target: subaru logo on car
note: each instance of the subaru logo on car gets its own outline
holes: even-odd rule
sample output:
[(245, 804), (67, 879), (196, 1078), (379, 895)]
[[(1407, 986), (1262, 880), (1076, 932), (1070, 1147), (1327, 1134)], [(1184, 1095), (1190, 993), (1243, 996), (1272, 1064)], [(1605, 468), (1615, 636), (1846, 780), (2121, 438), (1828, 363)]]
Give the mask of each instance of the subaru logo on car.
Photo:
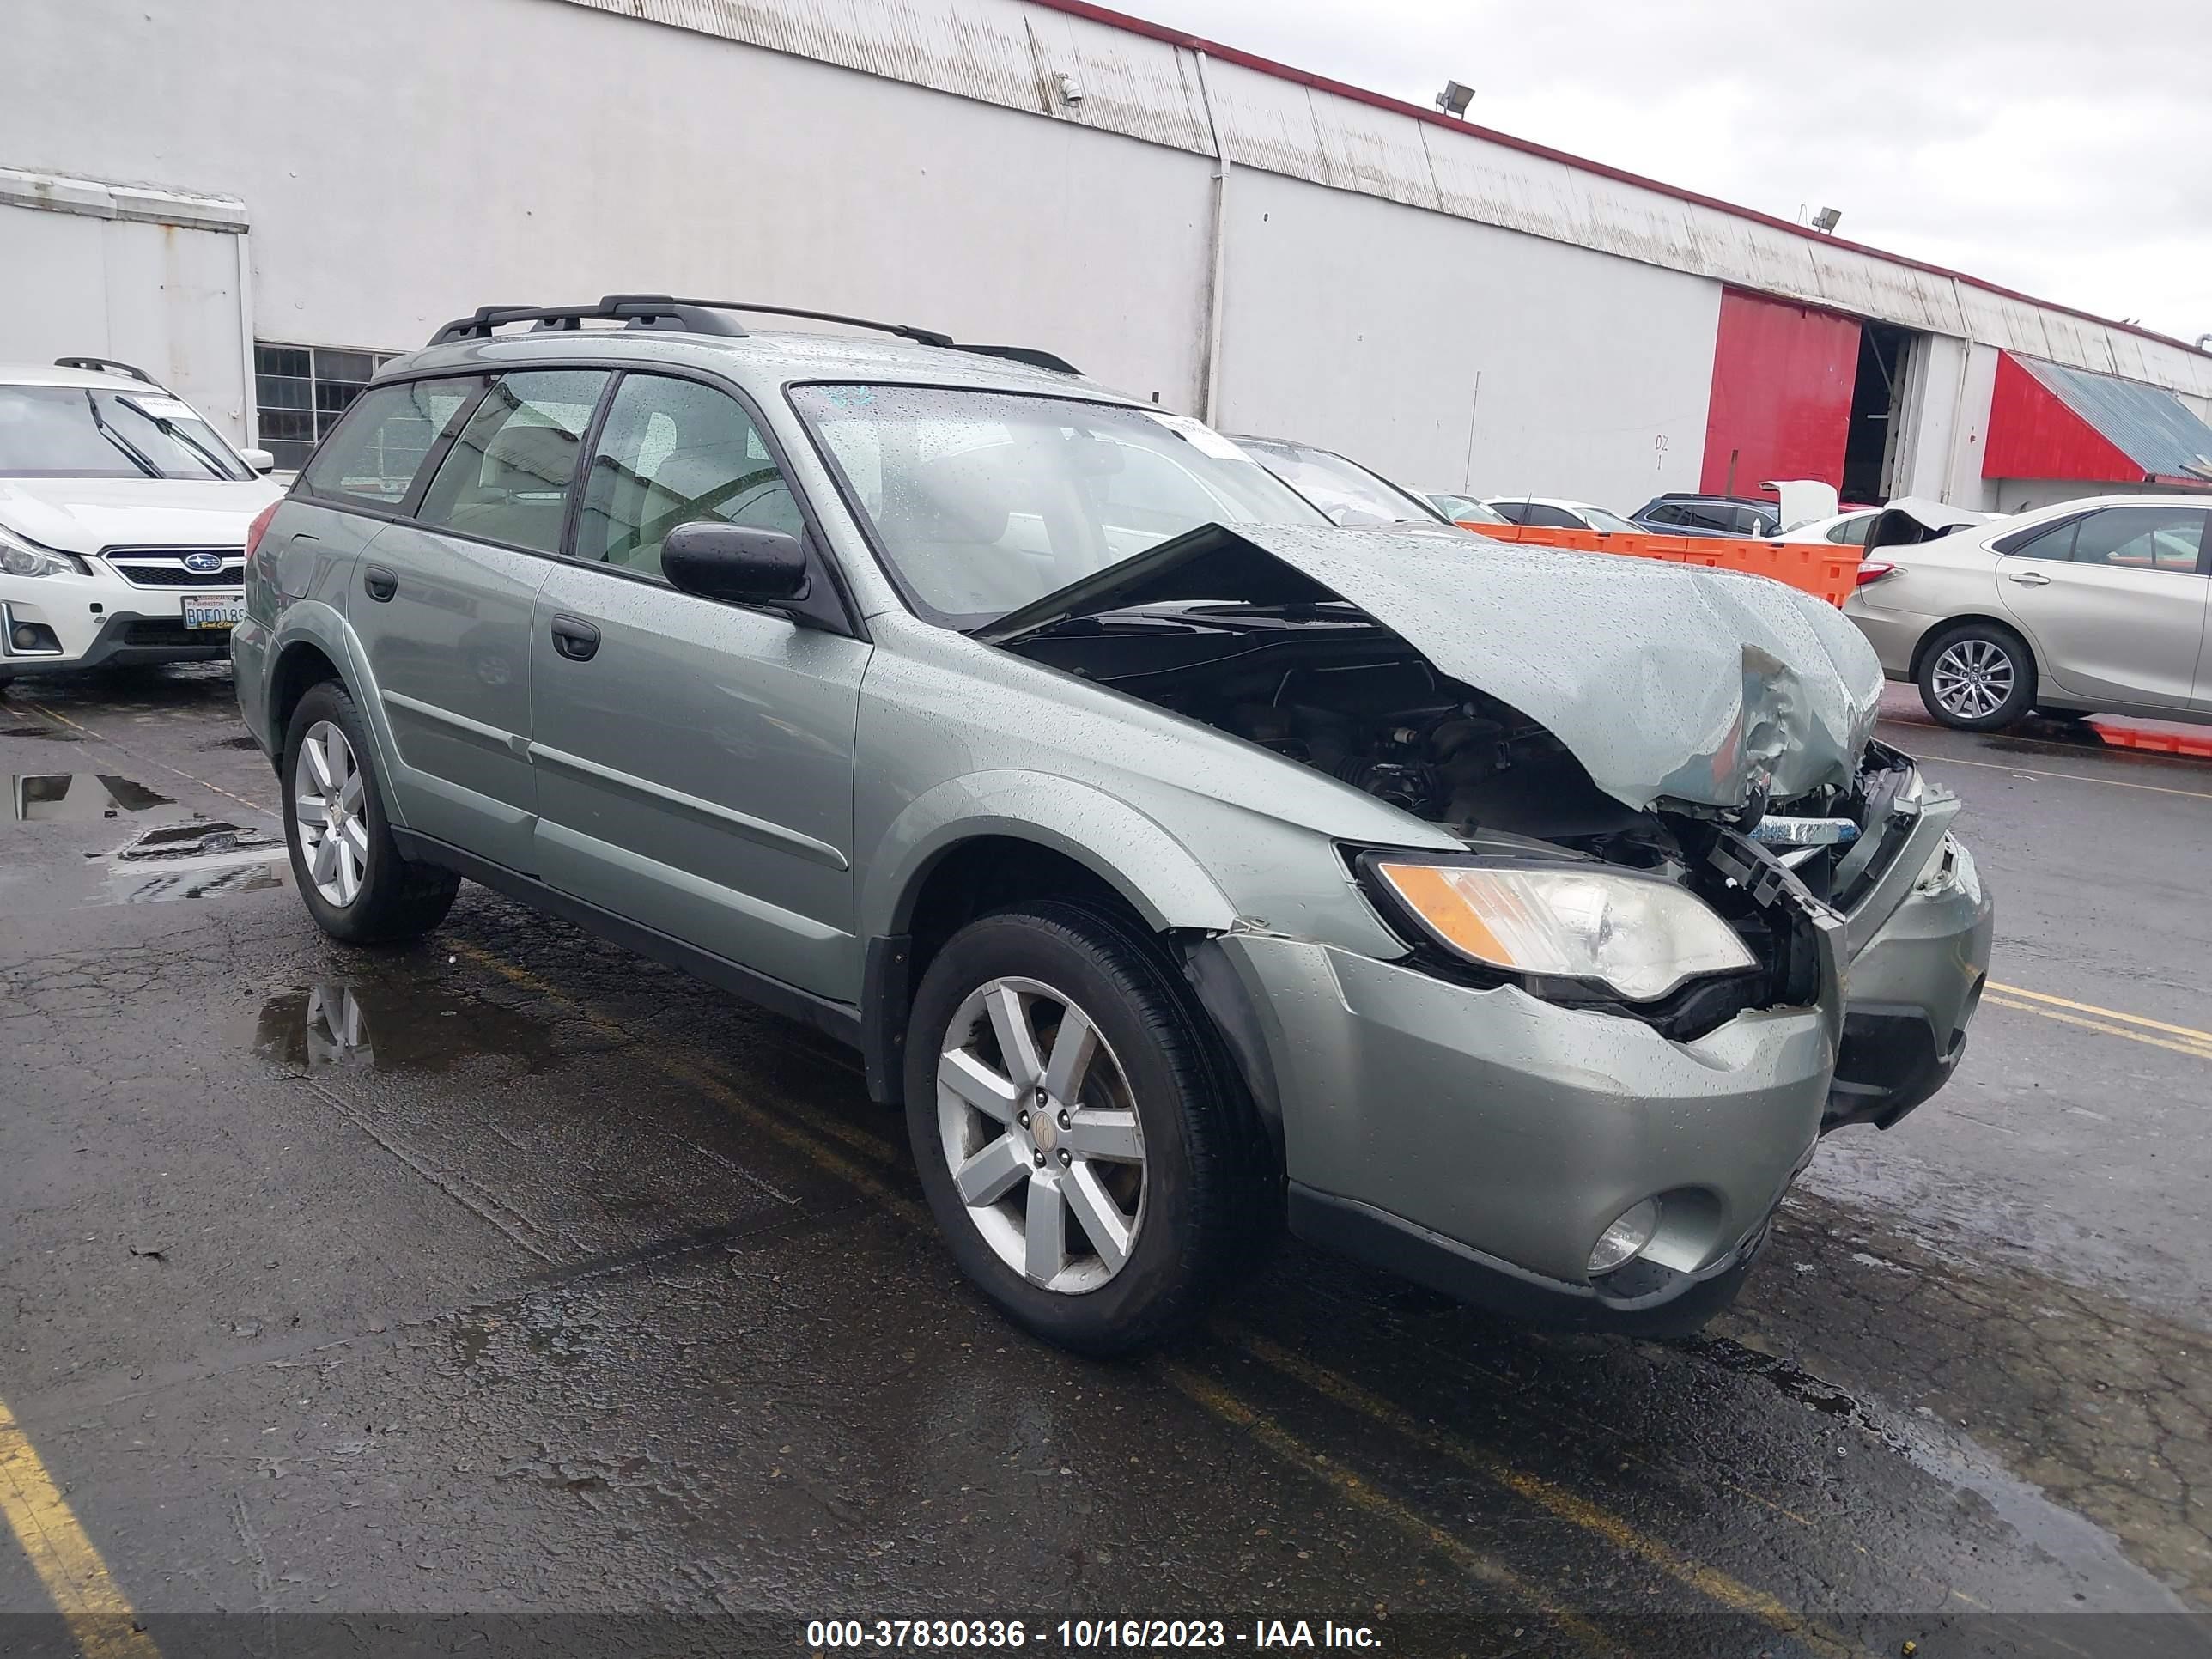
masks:
[(210, 574), (220, 572), (224, 562), (220, 554), (206, 551), (196, 551), (184, 555), (183, 564), (186, 569), (195, 574)]

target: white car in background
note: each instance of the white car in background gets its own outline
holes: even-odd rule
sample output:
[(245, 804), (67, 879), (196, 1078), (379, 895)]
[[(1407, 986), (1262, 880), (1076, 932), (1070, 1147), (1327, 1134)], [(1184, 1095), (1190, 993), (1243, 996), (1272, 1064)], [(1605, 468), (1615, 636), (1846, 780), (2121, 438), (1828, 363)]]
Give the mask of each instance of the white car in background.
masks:
[(1875, 507), (1850, 510), (1785, 526), (1773, 539), (1795, 543), (1822, 541), (1841, 545), (1863, 547), (1869, 532), (1884, 509)]
[(43, 367), (0, 365), (0, 685), (22, 672), (228, 657), (230, 629), (242, 613), (244, 549), (251, 520), (281, 496), (268, 453), (234, 449), (196, 410), (139, 370), (109, 360), (77, 357)]
[(1558, 498), (1498, 496), (1486, 499), (1485, 504), (1510, 522), (1526, 526), (1596, 531), (1618, 533), (1641, 534), (1649, 532), (1623, 516), (1591, 503)]

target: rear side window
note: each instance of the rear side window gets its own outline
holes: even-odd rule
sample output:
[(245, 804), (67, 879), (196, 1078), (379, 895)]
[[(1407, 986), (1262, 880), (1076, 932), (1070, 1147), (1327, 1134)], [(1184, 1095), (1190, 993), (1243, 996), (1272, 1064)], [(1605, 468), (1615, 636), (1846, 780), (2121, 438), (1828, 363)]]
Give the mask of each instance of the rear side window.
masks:
[(1832, 528), (1826, 538), (1832, 543), (1855, 546), (1863, 546), (1875, 522), (1873, 514), (1848, 520)]
[(374, 387), (362, 393), (302, 472), (301, 486), (308, 494), (336, 501), (351, 501), (396, 510), (405, 499), (423, 460), (445, 431), (483, 386), (481, 378), (417, 380)]
[(2063, 562), (2072, 558), (2075, 532), (2081, 520), (2076, 516), (2035, 526), (1999, 538), (1990, 544), (1998, 553)]
[(439, 465), (415, 518), (425, 526), (547, 554), (558, 551), (569, 489), (579, 468), (583, 436), (608, 374), (600, 370), (547, 370), (510, 373), (495, 380)]
[(1578, 518), (1565, 510), (1542, 504), (1529, 504), (1522, 509), (1528, 515), (1518, 521), (1534, 526), (1577, 529), (1584, 527)]
[(2197, 568), (2207, 514), (2203, 510), (2181, 507), (2146, 507), (2109, 508), (2093, 513), (2079, 521), (2071, 556), (2076, 563), (2101, 563), (2117, 568), (2194, 574)]
[(712, 519), (799, 536), (805, 525), (792, 492), (745, 409), (726, 393), (696, 382), (663, 375), (629, 374), (617, 389), (592, 458), (575, 544), (576, 556), (662, 578), (660, 551), (668, 532), (684, 523)]

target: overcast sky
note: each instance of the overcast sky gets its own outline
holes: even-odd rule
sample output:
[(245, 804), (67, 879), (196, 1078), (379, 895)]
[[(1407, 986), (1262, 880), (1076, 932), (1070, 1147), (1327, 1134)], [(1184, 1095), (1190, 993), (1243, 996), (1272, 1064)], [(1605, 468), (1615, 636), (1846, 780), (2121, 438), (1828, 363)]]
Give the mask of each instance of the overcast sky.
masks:
[(2034, 295), (2191, 339), (2212, 328), (2212, 0), (1107, 0), (1119, 9), (1352, 84), (1427, 105), (1449, 77), (1477, 88), (1469, 120), (1788, 219), (1829, 204), (1843, 210), (1838, 235), (1955, 269)]

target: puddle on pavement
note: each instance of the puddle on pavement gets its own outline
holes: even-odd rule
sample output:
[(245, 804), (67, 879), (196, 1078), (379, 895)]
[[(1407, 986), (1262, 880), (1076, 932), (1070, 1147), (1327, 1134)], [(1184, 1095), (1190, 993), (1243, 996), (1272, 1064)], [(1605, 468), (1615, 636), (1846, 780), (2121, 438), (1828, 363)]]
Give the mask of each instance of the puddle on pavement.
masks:
[(119, 775), (88, 773), (46, 775), (10, 775), (9, 807), (12, 822), (88, 823), (150, 811), (159, 806), (173, 805), (173, 799)]
[(249, 1042), (254, 1051), (270, 1060), (312, 1073), (335, 1069), (440, 1073), (473, 1056), (489, 1055), (520, 1060), (532, 1070), (555, 1058), (550, 1034), (544, 1028), (512, 1012), (447, 990), (434, 982), (416, 986), (369, 981), (326, 984), (274, 996), (255, 1014)]
[(0, 729), (0, 738), (33, 740), (77, 741), (77, 734), (58, 726), (40, 725), (25, 725)]
[(287, 886), (291, 878), (289, 860), (281, 843), (266, 830), (195, 817), (185, 822), (148, 827), (120, 848), (106, 853), (88, 852), (87, 860), (105, 862), (100, 882), (85, 901), (89, 904), (118, 905), (205, 899)]

